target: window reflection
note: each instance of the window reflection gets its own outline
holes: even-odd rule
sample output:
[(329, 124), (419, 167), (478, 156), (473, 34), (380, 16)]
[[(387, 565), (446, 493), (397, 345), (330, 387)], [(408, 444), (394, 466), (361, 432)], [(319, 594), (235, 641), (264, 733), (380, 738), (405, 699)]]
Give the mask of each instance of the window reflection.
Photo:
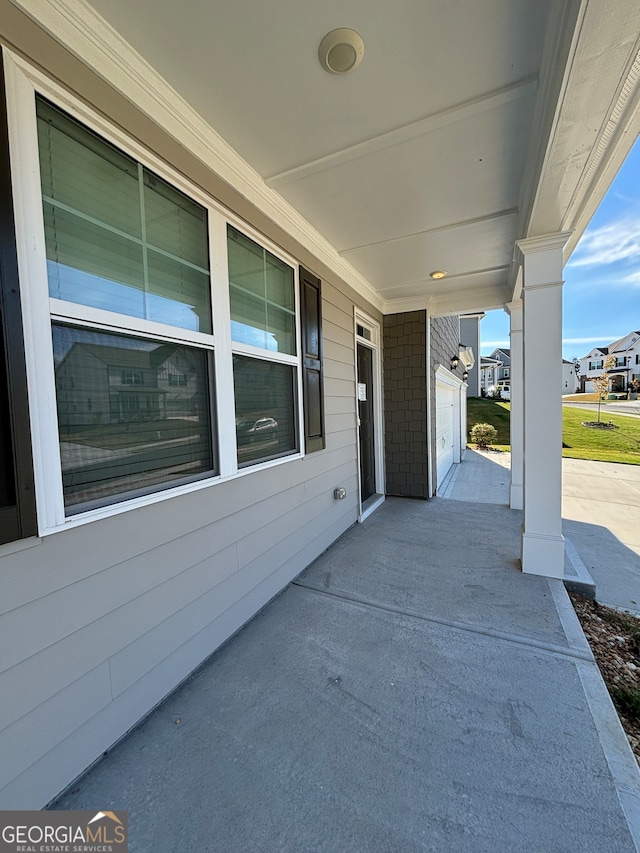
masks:
[(53, 335), (59, 429), (65, 503), (67, 507), (94, 501), (102, 498), (194, 476), (213, 469), (207, 386), (207, 359), (204, 351), (171, 343), (164, 343), (53, 325)]
[(233, 355), (236, 422), (238, 464), (262, 460), (297, 451), (295, 416), (294, 368), (289, 365), (270, 362), (238, 355)]

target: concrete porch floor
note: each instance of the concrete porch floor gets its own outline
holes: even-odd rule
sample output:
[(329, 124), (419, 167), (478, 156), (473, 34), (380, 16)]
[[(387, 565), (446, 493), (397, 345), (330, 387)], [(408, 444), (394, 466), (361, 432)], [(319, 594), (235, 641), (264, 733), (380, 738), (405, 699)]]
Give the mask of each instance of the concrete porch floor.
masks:
[(502, 506), (435, 499), (427, 502), (391, 498), (365, 522), (351, 529), (173, 694), (152, 715), (53, 806), (58, 809), (129, 809), (130, 851), (313, 852), (403, 851), (632, 853), (640, 840), (640, 787), (638, 769), (561, 582), (522, 574), (517, 567), (521, 515)]

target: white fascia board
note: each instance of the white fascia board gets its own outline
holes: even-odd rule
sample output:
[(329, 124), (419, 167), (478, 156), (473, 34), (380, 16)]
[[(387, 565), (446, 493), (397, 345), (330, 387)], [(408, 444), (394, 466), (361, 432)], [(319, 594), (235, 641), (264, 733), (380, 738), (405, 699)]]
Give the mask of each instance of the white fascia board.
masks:
[(128, 43), (84, 0), (11, 0), (14, 4), (68, 50), (156, 123), (186, 149), (292, 237), (301, 243), (357, 293), (382, 312), (383, 299), (366, 279), (314, 228), (287, 202), (274, 190), (270, 189), (262, 178)]
[(478, 311), (486, 311), (494, 309), (503, 309), (511, 297), (508, 288), (495, 286), (483, 288), (469, 288), (463, 291), (452, 291), (432, 296), (428, 302), (431, 316), (449, 316)]

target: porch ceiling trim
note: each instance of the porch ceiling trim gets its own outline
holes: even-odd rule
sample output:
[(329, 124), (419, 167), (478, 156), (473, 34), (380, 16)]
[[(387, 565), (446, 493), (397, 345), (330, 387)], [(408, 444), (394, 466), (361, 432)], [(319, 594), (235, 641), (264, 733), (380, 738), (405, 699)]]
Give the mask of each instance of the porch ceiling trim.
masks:
[[(304, 218), (274, 190), (267, 186), (262, 178), (153, 68), (85, 0), (10, 0), (13, 4), (144, 113), (264, 214), (309, 250), (348, 285), (380, 311), (385, 301), (365, 278)], [(20, 65), (23, 60), (14, 57)]]
[(307, 177), (403, 143), (410, 140), (429, 134), (436, 130), (483, 113), (493, 107), (502, 106), (522, 97), (523, 90), (530, 89), (534, 91), (537, 87), (537, 75), (528, 77), (500, 90), (491, 92), (433, 115), (365, 141), (267, 178), (266, 182), (268, 186), (279, 186)]
[[(640, 44), (637, 0), (618, 0), (614, 16), (607, 5), (581, 0), (571, 0), (565, 4), (553, 4), (549, 21), (534, 126), (538, 129), (530, 147), (519, 204), (521, 215), (518, 231), (525, 239), (553, 232), (572, 231), (563, 254), (567, 261), (640, 132)], [(514, 257), (510, 276), (512, 285), (516, 286), (517, 262)]]

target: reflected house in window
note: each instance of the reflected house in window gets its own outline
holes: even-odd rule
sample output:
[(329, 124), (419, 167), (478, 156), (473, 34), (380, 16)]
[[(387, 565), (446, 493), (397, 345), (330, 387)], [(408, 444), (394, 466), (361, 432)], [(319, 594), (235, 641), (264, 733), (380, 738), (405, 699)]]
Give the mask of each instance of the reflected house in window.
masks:
[(160, 420), (198, 414), (198, 397), (195, 367), (177, 345), (160, 345), (148, 350), (132, 349), (81, 342), (74, 343), (67, 354), (56, 368), (56, 384), (60, 406), (60, 428)]
[(171, 343), (163, 343), (55, 325), (53, 329), (58, 419), (65, 505), (70, 513), (76, 507), (90, 508), (97, 501), (122, 499), (135, 490), (152, 490), (168, 482), (176, 482), (214, 470), (207, 391), (207, 357), (204, 351)]

